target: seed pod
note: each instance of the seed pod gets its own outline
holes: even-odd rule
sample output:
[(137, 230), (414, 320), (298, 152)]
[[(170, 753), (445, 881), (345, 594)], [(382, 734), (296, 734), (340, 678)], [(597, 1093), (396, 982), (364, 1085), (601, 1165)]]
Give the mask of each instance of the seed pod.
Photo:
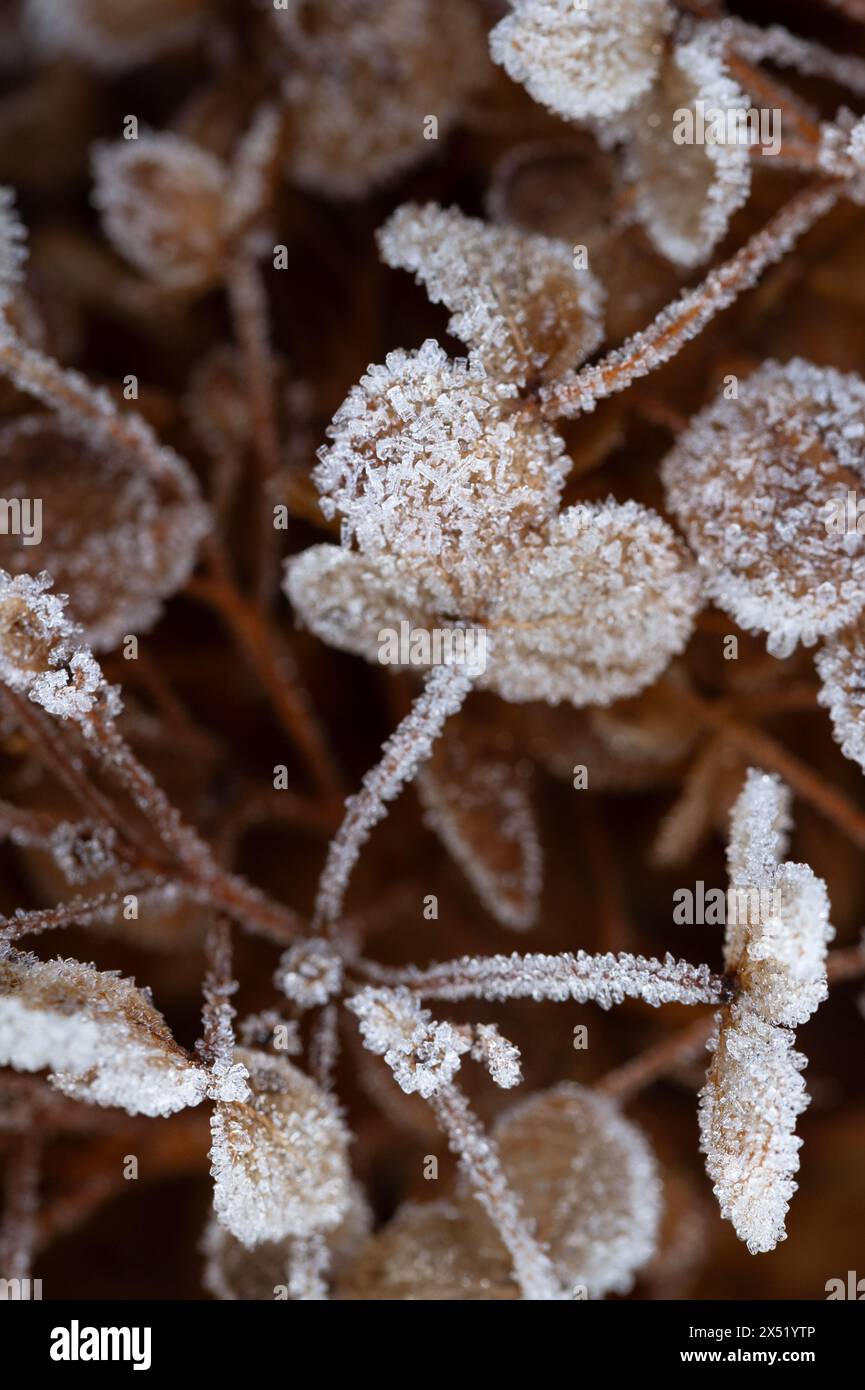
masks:
[(668, 501), (702, 567), (709, 596), (748, 631), (766, 631), (768, 650), (775, 656), (788, 656), (801, 640), (806, 646), (850, 623), (865, 605), (865, 538), (832, 521), (865, 474), (865, 383), (859, 377), (794, 359), (784, 365), (768, 361), (741, 384), (740, 399), (718, 399), (692, 420), (661, 467)]
[(147, 631), (159, 618), (162, 600), (182, 587), (195, 564), (198, 543), (208, 527), (206, 509), (195, 500), (178, 498), (168, 483), (155, 482), (129, 455), (91, 447), (65, 432), (58, 422), (46, 416), (26, 416), (0, 430), (0, 494), (39, 500), (39, 544), (22, 544), (20, 536), (0, 535), (0, 564), (14, 574), (35, 574), (47, 567), (58, 590), (70, 593), (70, 613), (81, 625), (88, 643), (96, 650), (109, 650), (126, 634)]
[(571, 0), (512, 0), (512, 12), (491, 31), (490, 48), (493, 60), (502, 65), (513, 80), (522, 83), (535, 100), (567, 119), (607, 118), (630, 108), (651, 84), (658, 69), (663, 39), (673, 21), (673, 10), (666, 0), (608, 0), (602, 5), (580, 5)]
[[(523, 1101), (500, 1117), (493, 1131), (503, 1168), (540, 1243), (546, 1248), (565, 1288), (585, 1286), (591, 1298), (629, 1291), (636, 1271), (654, 1254), (661, 1210), (661, 1187), (654, 1158), (640, 1131), (621, 1115), (612, 1099), (568, 1082)], [(487, 1220), (476, 1202), (466, 1205), (471, 1225), (486, 1230)]]
[(453, 313), (447, 329), (474, 351), (491, 375), (523, 386), (530, 379), (552, 379), (581, 364), (601, 343), (603, 291), (588, 268), (575, 270), (572, 245), (495, 226), (464, 215), (458, 209), (406, 204), (397, 209), (377, 235), (381, 254), (387, 264), (413, 271), (426, 288), (431, 301), (444, 303)]
[(225, 226), (229, 181), (227, 168), (211, 154), (169, 132), (142, 135), (138, 140), (98, 145), (93, 158), (95, 185), (92, 200), (102, 215), (104, 229), (114, 248), (138, 270), (166, 288), (202, 291), (221, 281), (227, 253)]
[(203, 1100), (208, 1084), (207, 1074), (176, 1044), (161, 1014), (153, 1007), (148, 992), (139, 990), (132, 981), (71, 960), (39, 961), (35, 956), (9, 951), (0, 957), (0, 1063), (28, 1072), (51, 1068), (50, 1082), (67, 1095), (93, 1104), (122, 1107), (131, 1114), (167, 1115)]
[(252, 1098), (247, 1102), (219, 1102), (212, 1118), (211, 1170), (214, 1178), (214, 1206), (219, 1222), (247, 1248), (293, 1236), (303, 1236), (334, 1229), (344, 1217), (350, 1199), (349, 1172), (347, 1156), (348, 1134), (333, 1101), (313, 1081), (284, 1058), (238, 1048), (236, 1060), (248, 1069)]
[(508, 1257), (494, 1232), (479, 1234), (457, 1207), (444, 1202), (403, 1205), (385, 1228), (367, 1242), (337, 1288), (336, 1297), (343, 1300), (470, 1301), (497, 1301), (519, 1299), (519, 1289), (511, 1278)]

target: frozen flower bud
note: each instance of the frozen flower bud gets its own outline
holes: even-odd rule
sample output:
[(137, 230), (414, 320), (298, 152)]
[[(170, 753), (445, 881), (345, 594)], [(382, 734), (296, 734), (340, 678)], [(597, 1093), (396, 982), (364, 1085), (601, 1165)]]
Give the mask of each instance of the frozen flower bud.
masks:
[(176, 1044), (161, 1014), (154, 1007), (147, 991), (139, 990), (132, 981), (71, 960), (39, 961), (35, 956), (9, 951), (0, 957), (0, 1064), (31, 1072), (51, 1068), (49, 1079), (56, 1088), (77, 1099), (102, 1106), (120, 1106), (131, 1114), (166, 1115), (200, 1102), (207, 1092), (208, 1075)]
[(526, 550), (512, 566), (507, 585), (490, 608), (487, 620), (493, 654), (481, 682), (509, 701), (568, 701), (577, 706), (603, 704), (634, 694), (652, 683), (687, 643), (700, 602), (700, 588), (694, 569), (670, 527), (656, 514), (634, 502), (620, 504), (611, 500), (602, 504), (578, 504), (562, 514), (550, 525), (548, 544), (534, 551)]
[(93, 160), (95, 184), (92, 200), (101, 213), (104, 229), (114, 248), (138, 270), (166, 288), (202, 290), (220, 281), (227, 252), (225, 224), (229, 179), (227, 168), (209, 152), (169, 132), (142, 135), (138, 140), (98, 145)]
[(535, 100), (567, 119), (609, 118), (631, 107), (650, 86), (658, 70), (664, 38), (672, 24), (673, 10), (667, 0), (607, 0), (582, 6), (573, 0), (511, 0), (512, 12), (493, 29), (490, 36), (490, 50), (494, 61), (502, 65), (513, 80), (522, 83)]
[[(297, 1238), (287, 1237), (280, 1241), (264, 1241), (251, 1250), (212, 1218), (206, 1227), (202, 1241), (205, 1263), (202, 1282), (213, 1297), (225, 1301), (269, 1301), (278, 1297), (278, 1291), (286, 1286), (297, 1247)], [(340, 1224), (326, 1235), (331, 1274), (338, 1276), (350, 1265), (368, 1234), (372, 1223), (372, 1216), (360, 1186), (355, 1183), (352, 1187), (351, 1202)]]
[(433, 152), (458, 119), (468, 96), (484, 79), (488, 65), (483, 28), (469, 0), (389, 0), (385, 5), (370, 5), (364, 0), (318, 0), (273, 13), (272, 24), (286, 45), (292, 66), (282, 88), (289, 114), (288, 172), (293, 181), (316, 193), (342, 198), (359, 198)]
[(519, 1084), (522, 1080), (521, 1057), (519, 1049), (499, 1032), (497, 1025), (493, 1024), (475, 1025), (474, 1032), (475, 1040), (472, 1049), (472, 1058), (484, 1064), (494, 1082), (505, 1090)]
[(140, 462), (119, 450), (91, 446), (65, 432), (61, 424), (46, 416), (22, 416), (0, 431), (0, 496), (9, 497), (23, 495), (40, 500), (38, 513), (22, 506), (22, 520), (34, 542), (21, 544), (21, 537), (0, 535), (0, 563), (11, 572), (35, 574), (47, 567), (58, 591), (69, 593), (69, 612), (82, 627), (85, 639), (96, 651), (112, 648), (124, 635), (149, 630), (161, 614), (161, 600), (182, 587), (195, 565), (198, 545), (208, 526), (207, 509), (193, 496), (181, 497), (171, 480), (158, 480), (141, 469)]
[(355, 1301), (509, 1301), (521, 1298), (519, 1288), (512, 1279), (508, 1255), (492, 1230), (479, 1233), (457, 1206), (444, 1202), (403, 1205), (382, 1230), (369, 1239), (337, 1287), (337, 1298)]
[(315, 476), (325, 516), (342, 515), (344, 543), (353, 540), (367, 558), (388, 557), (396, 567), (434, 569), (441, 598), (453, 605), (461, 593), (477, 596), (492, 567), (503, 563), (556, 508), (568, 465), (560, 435), (549, 425), (511, 398), (514, 390), (490, 381), (478, 361), (452, 360), (434, 340), (427, 340), (417, 352), (390, 352), (384, 366), (372, 366), (339, 409), (328, 432), (333, 443), (322, 450)]
[[(583, 1284), (592, 1298), (629, 1291), (635, 1273), (655, 1252), (661, 1209), (661, 1186), (653, 1154), (639, 1130), (623, 1116), (611, 1099), (569, 1082), (520, 1103), (500, 1117), (493, 1131), (503, 1169), (539, 1242), (547, 1249), (559, 1279), (567, 1289)], [(481, 1208), (470, 1202), (466, 1210), (475, 1228), (488, 1228)]]
[[(636, 184), (635, 212), (657, 250), (675, 263), (689, 268), (706, 260), (727, 230), (732, 214), (746, 202), (751, 184), (750, 134), (741, 125), (740, 113), (750, 109), (750, 102), (726, 72), (722, 42), (709, 25), (672, 53), (646, 102), (631, 114), (622, 128), (626, 138), (625, 172)], [(708, 130), (696, 129), (700, 120), (705, 120)]]
[(248, 1070), (251, 1099), (247, 1102), (222, 1102), (217, 1105), (211, 1121), (212, 1143), (211, 1153), (215, 1212), (220, 1223), (246, 1247), (334, 1229), (342, 1221), (349, 1203), (348, 1133), (332, 1099), (283, 1057), (238, 1049), (235, 1058)]
[(766, 362), (741, 384), (740, 399), (719, 398), (692, 420), (661, 467), (668, 502), (703, 567), (708, 595), (748, 631), (766, 631), (768, 651), (777, 657), (789, 655), (800, 640), (806, 645), (849, 624), (865, 605), (865, 551), (862, 536), (847, 524), (848, 493), (860, 487), (865, 471), (865, 383), (857, 376), (795, 359), (785, 364)]
[(190, 41), (197, 33), (208, 9), (208, 0), (25, 0), (24, 19), (25, 30), (48, 55), (68, 55), (109, 71), (123, 71)]
[(799, 1166), (798, 1151), (802, 1142), (795, 1134), (796, 1119), (809, 1103), (801, 1072), (807, 1061), (793, 1049), (793, 1033), (761, 1020), (747, 998), (720, 1014), (719, 1032), (712, 1044), (714, 1056), (700, 1100), (699, 1116), (701, 1144), (723, 1217), (731, 1221), (737, 1234), (754, 1254), (770, 1250), (786, 1236), (784, 1225), (790, 1199), (798, 1186), (792, 1178)]
[(48, 712), (63, 718), (80, 719), (92, 710), (99, 694), (109, 695), (100, 669), (88, 650), (78, 645), (79, 630), (67, 619), (63, 599), (47, 591), (52, 581), (45, 572), (34, 578), (24, 575), (13, 578), (0, 569), (0, 680), (44, 707)]
[(284, 952), (274, 977), (274, 985), (303, 1010), (325, 1004), (341, 990), (343, 968), (342, 959), (333, 945), (322, 938), (312, 938), (296, 944)]
[(408, 204), (400, 206), (378, 233), (380, 252), (388, 265), (414, 271), (434, 303), (444, 303), (453, 313), (447, 330), (475, 351), (489, 374), (524, 386), (528, 380), (553, 378), (581, 364), (601, 343), (603, 291), (589, 269), (575, 270), (571, 244), (495, 226), (464, 215), (458, 209)]
[(410, 990), (402, 987), (395, 989), (364, 988), (346, 1004), (359, 1017), (361, 1035), (366, 1046), (370, 1051), (383, 1056), (401, 1089), (408, 1094), (417, 1093), (426, 1100), (452, 1080), (461, 1065), (461, 1056), (472, 1049), (472, 1039), (449, 1023), (434, 1021), (429, 1011), (422, 1008)]
[(791, 1026), (804, 1022), (827, 996), (826, 949), (834, 934), (829, 922), (829, 901), (825, 883), (805, 864), (781, 863), (789, 822), (790, 791), (779, 779), (750, 768), (732, 813), (728, 860), (730, 878), (724, 963), (737, 975), (740, 989), (747, 994), (750, 1007), (769, 1023)]

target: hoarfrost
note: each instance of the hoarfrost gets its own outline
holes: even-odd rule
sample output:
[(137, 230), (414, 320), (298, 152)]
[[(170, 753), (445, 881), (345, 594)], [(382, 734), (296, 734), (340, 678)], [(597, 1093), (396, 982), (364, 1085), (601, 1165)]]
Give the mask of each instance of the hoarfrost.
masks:
[(283, 954), (274, 977), (274, 985), (300, 1008), (305, 1009), (324, 1005), (341, 990), (343, 970), (342, 960), (336, 948), (324, 939), (312, 938), (293, 945)]
[(393, 990), (368, 987), (347, 1001), (347, 1006), (357, 1015), (364, 1044), (371, 1051), (383, 1057), (401, 1089), (408, 1094), (416, 1093), (427, 1100), (452, 1080), (461, 1065), (461, 1057), (472, 1048), (471, 1039), (448, 1023), (434, 1021), (428, 1010), (423, 1009), (414, 995), (404, 988)]
[(221, 1102), (216, 1106), (211, 1122), (212, 1142), (211, 1155), (215, 1212), (220, 1223), (249, 1249), (263, 1242), (310, 1235), (338, 1227), (349, 1205), (348, 1133), (334, 1103), (304, 1074), (283, 1058), (238, 1048), (235, 1059), (247, 1069), (252, 1095), (250, 1102)]
[(10, 950), (0, 955), (0, 1063), (28, 1072), (51, 1068), (51, 1084), (73, 1098), (104, 1106), (120, 1106), (131, 1114), (166, 1115), (199, 1103), (205, 1095), (209, 1077), (175, 1042), (161, 1014), (153, 1007), (148, 994), (138, 989), (132, 981), (72, 960), (39, 961), (35, 956)]
[(865, 605), (865, 553), (862, 536), (845, 525), (831, 525), (833, 509), (844, 508), (849, 490), (858, 488), (865, 473), (865, 382), (856, 376), (795, 359), (785, 364), (766, 362), (742, 384), (740, 400), (717, 399), (692, 420), (661, 467), (667, 498), (703, 568), (708, 595), (748, 631), (766, 631), (770, 654), (788, 656), (800, 640), (807, 646), (847, 625)]
[(443, 303), (453, 312), (447, 330), (474, 351), (490, 375), (522, 386), (539, 375), (550, 379), (582, 363), (602, 342), (603, 291), (589, 270), (574, 271), (572, 247), (561, 241), (487, 224), (454, 208), (406, 204), (397, 209), (377, 234), (380, 251), (386, 264), (415, 272), (433, 303)]
[(656, 76), (664, 37), (673, 23), (673, 11), (667, 0), (608, 0), (603, 4), (578, 5), (572, 0), (512, 0), (512, 12), (490, 32), (490, 50), (494, 61), (503, 66), (512, 79), (523, 84), (534, 99), (567, 119), (607, 118), (628, 109), (647, 91)]
[(845, 757), (852, 759), (865, 771), (865, 643), (865, 630), (860, 622), (829, 637), (815, 655), (815, 664), (821, 684), (818, 702), (829, 709), (834, 735)]
[(0, 186), (0, 309), (6, 308), (24, 277), (24, 268), (27, 258), (27, 235), (24, 227), (18, 216), (15, 205), (15, 195), (12, 189)]

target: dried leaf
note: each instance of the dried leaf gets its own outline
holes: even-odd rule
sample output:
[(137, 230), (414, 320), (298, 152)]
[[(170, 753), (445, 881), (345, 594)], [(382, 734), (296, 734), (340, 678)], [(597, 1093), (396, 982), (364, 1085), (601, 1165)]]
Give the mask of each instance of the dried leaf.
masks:
[(51, 1067), (50, 1082), (70, 1097), (104, 1106), (120, 1106), (131, 1114), (166, 1115), (200, 1102), (206, 1093), (210, 1078), (175, 1042), (161, 1014), (152, 1006), (148, 992), (139, 990), (131, 980), (70, 960), (39, 961), (35, 956), (11, 951), (0, 956), (0, 1063), (29, 1072)]
[(123, 71), (191, 41), (198, 32), (207, 12), (207, 0), (123, 0), (119, 6), (116, 0), (25, 0), (24, 23), (28, 25), (36, 42), (49, 55), (70, 55), (109, 71)]

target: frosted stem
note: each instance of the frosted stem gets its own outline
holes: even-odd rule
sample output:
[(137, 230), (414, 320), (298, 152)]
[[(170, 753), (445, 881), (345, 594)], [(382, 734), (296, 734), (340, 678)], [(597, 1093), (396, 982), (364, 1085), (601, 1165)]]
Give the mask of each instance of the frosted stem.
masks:
[(441, 1087), (428, 1099), (452, 1149), (472, 1186), (476, 1197), (495, 1226), (512, 1259), (514, 1275), (526, 1300), (538, 1301), (562, 1300), (565, 1296), (549, 1257), (534, 1238), (521, 1212), (518, 1199), (507, 1183), (494, 1142), (484, 1131), (463, 1093), (453, 1082)]
[(127, 895), (132, 894), (143, 895), (154, 886), (152, 882), (128, 882), (119, 888), (94, 895), (90, 898), (78, 897), (51, 908), (25, 911), (20, 909), (10, 918), (0, 917), (0, 943), (4, 944), (25, 936), (74, 925), (86, 926), (96, 921), (108, 919), (119, 912)]
[(352, 870), (371, 831), (386, 816), (386, 803), (394, 799), (427, 758), (447, 719), (460, 708), (471, 687), (473, 678), (465, 667), (441, 665), (433, 668), (409, 713), (383, 746), (383, 755), (379, 763), (365, 775), (361, 790), (346, 801), (346, 814), (338, 832), (331, 842), (326, 863), (318, 887), (314, 925), (332, 922), (339, 916)]
[(781, 25), (775, 24), (762, 28), (738, 19), (725, 20), (725, 27), (736, 50), (753, 64), (768, 60), (776, 66), (790, 68), (806, 75), (825, 78), (850, 90), (860, 96), (865, 95), (865, 62), (857, 56), (837, 53), (811, 40), (799, 38)]
[(144, 418), (132, 411), (120, 411), (106, 389), (95, 387), (81, 374), (63, 367), (50, 357), (24, 344), (5, 321), (0, 320), (0, 370), (22, 391), (37, 398), (57, 412), (69, 426), (74, 427), (85, 442), (110, 451), (121, 449), (140, 459), (148, 473), (157, 480), (170, 482), (182, 498), (193, 499), (198, 498), (198, 488), (195, 478), (185, 461), (170, 448), (162, 444)]
[(204, 1001), (202, 1015), (203, 1037), (199, 1050), (205, 1064), (219, 1074), (225, 1074), (234, 1063), (235, 1038), (232, 1022), (235, 1012), (229, 1001), (237, 986), (232, 977), (232, 949), (230, 925), (224, 918), (218, 917), (208, 925), (205, 942), (206, 973), (203, 987)]
[(10, 1152), (6, 1165), (5, 1186), (2, 1232), (0, 1236), (0, 1266), (4, 1279), (30, 1279), (37, 1232), (36, 1227), (41, 1141), (38, 1135), (31, 1132), (20, 1140)]
[(779, 261), (818, 219), (830, 210), (843, 190), (839, 183), (825, 183), (800, 192), (727, 262), (709, 272), (703, 283), (662, 310), (653, 323), (595, 364), (546, 387), (540, 397), (545, 414), (573, 416), (592, 411), (600, 400), (626, 389), (635, 379), (645, 376), (676, 356), (686, 343), (698, 335), (718, 313), (732, 305), (740, 294), (753, 286), (765, 268)]
[(336, 1004), (328, 1004), (323, 1008), (315, 1022), (309, 1047), (309, 1066), (312, 1077), (323, 1090), (334, 1091), (335, 1075), (340, 1051), (339, 1012)]
[(581, 952), (552, 955), (537, 953), (466, 957), (420, 969), (391, 970), (373, 965), (364, 966), (369, 978), (392, 987), (404, 985), (423, 998), (455, 1002), (475, 998), (498, 1001), (519, 998), (559, 1001), (595, 1002), (605, 1009), (623, 1002), (625, 998), (639, 998), (655, 1006), (673, 1002), (688, 1004), (717, 1004), (727, 998), (724, 978), (712, 974), (707, 966), (678, 961), (668, 954), (662, 961), (624, 953), (596, 955)]

